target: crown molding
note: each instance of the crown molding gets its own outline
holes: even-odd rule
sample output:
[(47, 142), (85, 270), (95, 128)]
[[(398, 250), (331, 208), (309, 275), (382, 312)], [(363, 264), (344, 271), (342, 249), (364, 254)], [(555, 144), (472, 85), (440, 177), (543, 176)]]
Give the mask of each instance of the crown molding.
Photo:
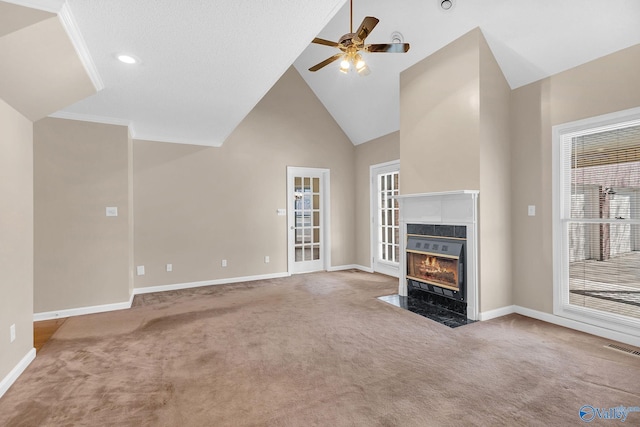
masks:
[(98, 92), (104, 89), (104, 84), (100, 76), (91, 56), (73, 15), (67, 3), (65, 2), (58, 14), (58, 16), (72, 43), (85, 69), (95, 88)]
[(78, 55), (96, 91), (100, 91), (104, 88), (104, 84), (91, 57), (88, 49), (66, 0), (5, 0), (6, 2), (30, 8), (57, 14), (59, 19)]

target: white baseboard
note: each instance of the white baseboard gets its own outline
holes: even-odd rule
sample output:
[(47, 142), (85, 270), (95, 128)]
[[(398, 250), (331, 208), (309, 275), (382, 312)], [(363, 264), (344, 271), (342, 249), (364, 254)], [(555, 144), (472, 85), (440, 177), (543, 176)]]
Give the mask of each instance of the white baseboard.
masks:
[(573, 320), (547, 313), (519, 306), (515, 306), (515, 313), (561, 326), (623, 343), (638, 347), (640, 347), (640, 337), (627, 334), (596, 326)]
[(363, 271), (368, 273), (372, 273), (374, 272), (372, 268), (360, 265), (354, 264), (349, 265), (333, 266), (328, 268), (327, 271), (331, 272), (348, 270), (353, 269), (355, 269)]
[(2, 397), (36, 357), (36, 351), (33, 347), (8, 374), (0, 382), (0, 398)]
[(131, 307), (134, 295), (132, 294), (129, 299), (129, 301), (118, 303), (100, 305), (68, 309), (38, 313), (34, 313), (34, 321), (51, 320), (51, 319), (62, 318), (90, 314), (127, 309)]
[(515, 312), (515, 305), (510, 305), (512, 306), (507, 306), (496, 309), (483, 312), (479, 312), (479, 321), (484, 321), (511, 314)]
[(134, 288), (133, 293), (134, 295), (150, 293), (176, 290), (193, 288), (207, 286), (228, 284), (260, 280), (288, 277), (289, 273), (283, 272), (285, 273), (278, 273), (263, 275), (229, 278), (204, 281), (155, 286), (138, 288)]
[(549, 323), (583, 332), (615, 341), (638, 347), (640, 347), (640, 337), (627, 334), (569, 319), (552, 314), (531, 309), (516, 305), (512, 305), (489, 311), (480, 313), (479, 320), (484, 321), (510, 314), (515, 313)]

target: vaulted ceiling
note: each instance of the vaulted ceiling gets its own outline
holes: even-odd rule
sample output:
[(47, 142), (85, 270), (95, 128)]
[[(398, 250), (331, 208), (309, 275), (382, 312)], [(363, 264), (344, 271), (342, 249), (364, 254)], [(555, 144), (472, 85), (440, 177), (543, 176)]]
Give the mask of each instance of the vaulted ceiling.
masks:
[[(475, 27), (481, 28), (510, 86), (516, 88), (640, 42), (640, 1), (631, 0), (453, 0), (453, 7), (446, 11), (440, 8), (440, 0), (354, 0), (354, 28), (369, 14), (381, 20), (366, 42), (387, 44), (398, 31), (412, 47), (407, 54), (366, 54), (371, 73), (366, 77), (338, 72), (337, 62), (313, 74), (307, 68), (336, 53), (332, 47), (309, 44), (315, 36), (336, 41), (349, 30), (349, 4), (344, 0), (217, 1), (132, 0), (11, 0), (7, 2), (60, 14), (98, 92), (57, 112), (54, 116), (129, 125), (134, 138), (215, 146), (219, 146), (290, 66), (294, 66), (354, 144), (361, 144), (399, 129), (399, 75), (401, 71), (431, 54)], [(121, 52), (140, 58), (136, 65), (123, 64), (115, 59)], [(13, 20), (0, 18), (0, 33), (10, 31)]]

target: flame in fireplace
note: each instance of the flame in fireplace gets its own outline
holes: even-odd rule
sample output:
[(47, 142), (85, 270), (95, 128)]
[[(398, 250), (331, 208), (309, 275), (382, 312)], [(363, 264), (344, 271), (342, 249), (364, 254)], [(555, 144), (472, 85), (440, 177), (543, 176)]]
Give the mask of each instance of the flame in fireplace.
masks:
[(409, 276), (432, 283), (446, 285), (454, 288), (458, 288), (458, 260), (417, 253), (409, 253), (409, 270), (408, 272)]

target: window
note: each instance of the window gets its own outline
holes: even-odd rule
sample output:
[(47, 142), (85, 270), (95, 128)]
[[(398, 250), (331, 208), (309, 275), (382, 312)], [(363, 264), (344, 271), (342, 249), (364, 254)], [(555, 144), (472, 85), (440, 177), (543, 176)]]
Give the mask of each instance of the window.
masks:
[(554, 128), (554, 159), (556, 163), (554, 210), (554, 237), (556, 253), (554, 257), (555, 297), (554, 312), (561, 315), (623, 332), (640, 331), (640, 109), (614, 114), (560, 126)]

